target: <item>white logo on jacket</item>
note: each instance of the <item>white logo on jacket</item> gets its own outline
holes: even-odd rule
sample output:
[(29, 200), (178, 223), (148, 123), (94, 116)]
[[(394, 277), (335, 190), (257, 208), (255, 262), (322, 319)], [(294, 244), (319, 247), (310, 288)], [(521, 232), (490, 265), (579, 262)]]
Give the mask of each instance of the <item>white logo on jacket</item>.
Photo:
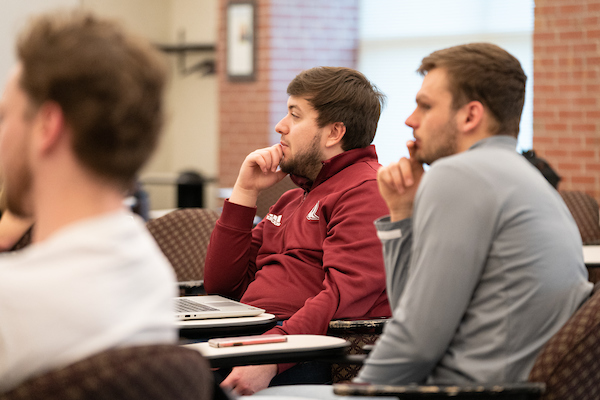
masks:
[(317, 213), (319, 205), (319, 200), (307, 215), (306, 218), (306, 219), (310, 221), (317, 221), (320, 219)]
[(282, 215), (275, 215), (270, 213), (264, 218), (266, 219), (276, 226), (281, 226), (281, 223)]

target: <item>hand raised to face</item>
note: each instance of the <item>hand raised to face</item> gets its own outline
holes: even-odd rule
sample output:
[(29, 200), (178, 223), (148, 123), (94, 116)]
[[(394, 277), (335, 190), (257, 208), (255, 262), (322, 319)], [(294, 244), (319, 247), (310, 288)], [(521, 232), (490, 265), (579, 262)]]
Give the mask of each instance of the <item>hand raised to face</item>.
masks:
[(378, 172), (377, 178), (379, 190), (389, 209), (391, 221), (396, 221), (410, 217), (412, 214), (414, 198), (424, 172), (423, 165), (415, 159), (414, 154), (416, 145), (414, 141), (409, 141), (407, 145), (409, 152), (410, 158), (403, 157), (399, 161), (380, 168)]
[(273, 146), (256, 150), (248, 155), (243, 162), (231, 195), (229, 201), (233, 203), (250, 207), (254, 207), (259, 194), (261, 191), (273, 185), (283, 179), (288, 174), (278, 169), (278, 167), (283, 157), (283, 152), (280, 143)]

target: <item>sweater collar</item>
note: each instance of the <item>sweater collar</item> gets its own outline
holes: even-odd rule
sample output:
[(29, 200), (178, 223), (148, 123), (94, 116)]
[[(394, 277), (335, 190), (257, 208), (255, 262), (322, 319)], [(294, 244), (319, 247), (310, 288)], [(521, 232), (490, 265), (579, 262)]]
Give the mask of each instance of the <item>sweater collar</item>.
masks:
[(311, 181), (307, 178), (295, 175), (290, 175), (290, 177), (295, 184), (307, 192), (313, 189), (348, 166), (363, 161), (373, 161), (377, 162), (377, 155), (374, 145), (370, 145), (365, 148), (359, 148), (346, 151), (322, 162), (322, 168), (314, 182)]
[(472, 150), (476, 148), (491, 147), (500, 147), (511, 150), (516, 151), (517, 143), (517, 139), (512, 136), (506, 135), (494, 135), (480, 140), (471, 146), (469, 150)]

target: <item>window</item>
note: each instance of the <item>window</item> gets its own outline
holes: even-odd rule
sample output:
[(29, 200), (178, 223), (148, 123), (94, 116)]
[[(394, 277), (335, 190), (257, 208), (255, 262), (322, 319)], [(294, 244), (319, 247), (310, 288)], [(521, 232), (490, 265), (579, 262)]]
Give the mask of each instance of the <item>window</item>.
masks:
[(380, 163), (386, 165), (408, 154), (405, 143), (412, 138), (412, 130), (403, 123), (415, 108), (414, 98), (421, 85), (422, 79), (416, 72), (422, 58), (435, 50), (464, 43), (485, 41), (499, 45), (519, 59), (528, 78), (526, 89), (525, 104), (521, 121), (518, 151), (531, 149), (533, 130), (532, 106), (533, 70), (533, 50), (532, 39), (534, 19), (534, 0), (441, 0), (361, 0), (360, 19), (359, 69), (387, 95), (387, 104), (382, 113), (374, 143), (377, 147)]

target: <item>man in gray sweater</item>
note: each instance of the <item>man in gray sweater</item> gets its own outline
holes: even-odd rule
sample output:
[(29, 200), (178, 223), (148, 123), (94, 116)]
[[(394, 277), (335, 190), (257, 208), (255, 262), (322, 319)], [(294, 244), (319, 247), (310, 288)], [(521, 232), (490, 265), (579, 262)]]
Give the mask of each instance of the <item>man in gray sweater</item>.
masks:
[[(517, 59), (493, 44), (475, 43), (437, 51), (424, 58), (418, 70), (425, 78), (416, 98), (417, 107), (405, 122), (413, 128), (415, 140), (408, 143), (410, 157), (378, 170), (379, 189), (391, 213), (377, 222), (378, 234), (384, 246), (388, 295), (393, 312), (393, 316), (356, 381), (386, 384), (437, 382), (514, 382), (526, 380), (539, 350), (589, 296), (592, 286), (587, 280), (578, 228), (559, 194), (530, 163), (515, 151), (524, 98), (526, 77)], [(424, 172), (422, 163), (432, 165), (428, 172)]]

